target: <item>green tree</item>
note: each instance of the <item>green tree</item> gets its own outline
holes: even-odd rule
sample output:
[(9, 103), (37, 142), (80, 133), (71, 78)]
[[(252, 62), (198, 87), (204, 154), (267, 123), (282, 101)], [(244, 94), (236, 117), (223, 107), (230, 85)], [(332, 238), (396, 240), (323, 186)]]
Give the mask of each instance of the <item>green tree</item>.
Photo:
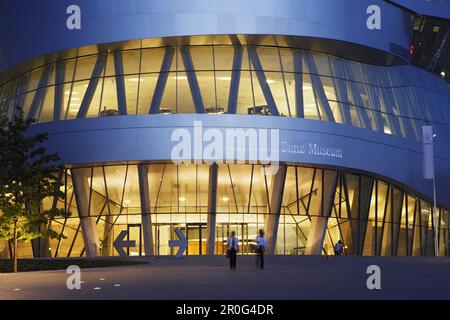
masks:
[(49, 223), (54, 217), (65, 217), (70, 214), (61, 209), (53, 208), (46, 210), (42, 209), (42, 201), (48, 197), (64, 198), (64, 193), (60, 191), (61, 185), (60, 173), (63, 169), (58, 154), (48, 154), (42, 143), (48, 138), (46, 133), (40, 133), (33, 135), (26, 134), (34, 120), (25, 119), (22, 111), (18, 107), (16, 115), (12, 120), (6, 119), (4, 115), (0, 117), (0, 238), (10, 241), (14, 244), (13, 259), (13, 271), (17, 273), (18, 240), (30, 241), (39, 238), (57, 238), (62, 236), (50, 228)]

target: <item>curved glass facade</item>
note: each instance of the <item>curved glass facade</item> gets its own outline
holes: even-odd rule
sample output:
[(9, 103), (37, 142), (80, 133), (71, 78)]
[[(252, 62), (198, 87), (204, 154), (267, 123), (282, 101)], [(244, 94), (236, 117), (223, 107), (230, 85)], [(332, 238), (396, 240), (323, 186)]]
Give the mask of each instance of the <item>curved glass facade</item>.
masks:
[[(126, 249), (128, 255), (173, 255), (168, 241), (176, 239), (175, 229), (181, 229), (189, 241), (187, 255), (224, 254), (227, 235), (234, 229), (241, 242), (239, 254), (253, 254), (256, 233), (262, 227), (266, 232), (271, 253), (292, 255), (311, 254), (333, 254), (333, 244), (340, 240), (344, 242), (346, 255), (420, 256), (435, 255), (435, 220), (438, 228), (439, 255), (450, 255), (449, 210), (441, 208), (435, 213), (423, 190), (403, 180), (408, 174), (417, 174), (417, 141), (422, 142), (422, 125), (432, 125), (439, 136), (439, 143), (447, 143), (450, 136), (450, 86), (438, 77), (411, 66), (373, 66), (321, 53), (279, 45), (171, 45), (159, 38), (149, 47), (125, 49), (127, 43), (106, 45), (97, 53), (82, 48), (50, 57), (41, 57), (20, 66), (22, 71), (0, 83), (0, 111), (12, 117), (18, 105), (28, 117), (41, 123), (89, 118), (126, 116), (163, 113), (161, 117), (140, 117), (147, 127), (142, 132), (121, 131), (124, 127), (102, 126), (106, 121), (92, 121), (94, 128), (90, 132), (79, 122), (71, 122), (74, 136), (68, 135), (70, 144), (86, 144), (75, 151), (92, 155), (77, 161), (75, 152), (62, 159), (67, 166), (63, 175), (65, 200), (57, 202), (47, 198), (43, 206), (57, 206), (71, 212), (70, 218), (51, 221), (51, 227), (67, 238), (35, 240), (32, 245), (21, 243), (19, 253), (23, 257), (44, 257), (109, 256), (118, 255), (112, 244), (121, 231), (126, 230), (128, 239), (136, 241), (136, 247)], [(285, 118), (302, 118), (336, 123), (349, 132), (330, 126), (332, 133), (323, 134), (322, 128), (293, 132), (294, 120), (289, 128), (289, 142), (301, 134), (307, 139), (315, 138), (318, 144), (358, 144), (360, 153), (380, 142), (380, 134), (353, 140), (355, 130), (344, 126), (358, 127), (412, 140), (381, 138), (400, 142), (387, 147), (403, 150), (396, 157), (402, 161), (414, 160), (414, 166), (407, 166), (404, 175), (391, 175), (400, 166), (384, 148), (373, 161), (381, 170), (372, 166), (359, 165), (350, 155), (338, 163), (327, 159), (289, 158), (280, 161), (280, 170), (274, 175), (266, 175), (262, 164), (201, 164), (179, 165), (170, 163), (163, 150), (153, 146), (150, 153), (140, 153), (131, 148), (126, 157), (116, 154), (115, 141), (125, 144), (137, 137), (147, 137), (147, 133), (162, 136), (163, 130), (182, 126), (182, 121), (156, 128), (148, 119), (165, 122), (172, 114), (214, 114), (208, 121), (215, 121), (223, 114), (237, 114), (243, 117), (227, 117), (238, 126), (246, 124), (238, 120), (255, 115), (280, 118), (261, 118), (280, 128)], [(95, 142), (78, 139), (83, 128), (86, 136), (104, 129), (101, 149), (95, 149)], [(48, 147), (69, 148), (57, 128), (59, 137), (50, 136)], [(11, 248), (0, 240), (0, 257), (7, 256)], [(437, 173), (446, 178), (442, 173), (444, 154)], [(95, 157), (102, 152), (107, 153), (111, 158)]]
[(11, 117), (15, 106), (21, 106), (27, 116), (42, 122), (90, 117), (159, 113), (206, 113), (255, 114), (313, 119), (355, 126), (421, 141), (421, 125), (431, 124), (440, 132), (450, 133), (450, 98), (448, 85), (435, 76), (408, 66), (387, 67), (366, 65), (329, 55), (282, 47), (267, 46), (193, 45), (122, 50), (77, 57), (40, 65), (0, 85), (0, 108)]
[[(335, 169), (296, 165), (286, 166), (282, 173), (282, 197), (276, 200), (278, 175), (265, 177), (262, 165), (220, 165), (214, 173), (207, 164), (177, 165), (169, 163), (155, 163), (146, 165), (128, 164), (67, 169), (63, 178), (66, 198), (56, 204), (50, 199), (44, 202), (44, 206), (57, 206), (71, 212), (70, 218), (52, 220), (51, 227), (68, 238), (49, 240), (50, 255), (56, 257), (74, 257), (86, 255), (82, 232), (83, 226), (90, 226), (85, 221), (92, 221), (92, 239), (96, 239), (100, 254), (104, 256), (118, 255), (111, 244), (122, 230), (127, 230), (129, 239), (137, 241), (136, 247), (128, 249), (128, 255), (144, 255), (144, 215), (150, 215), (154, 255), (172, 255), (176, 249), (169, 248), (168, 241), (176, 238), (175, 229), (180, 228), (188, 239), (187, 255), (203, 255), (207, 253), (210, 206), (208, 200), (212, 193), (209, 183), (211, 175), (217, 175), (217, 186), (215, 216), (214, 254), (224, 254), (227, 235), (233, 229), (240, 240), (239, 254), (254, 254), (254, 239), (262, 227), (270, 235), (270, 220), (276, 218), (273, 201), (280, 201), (281, 208), (277, 223), (271, 226), (276, 229), (275, 254), (299, 255), (308, 254), (307, 249), (316, 236), (317, 228), (323, 226), (325, 233), (323, 247), (318, 254), (333, 254), (333, 243), (343, 239), (346, 255), (417, 256), (434, 256), (434, 228), (431, 204), (413, 193), (391, 183), (365, 175)], [(449, 210), (438, 209), (440, 255), (450, 255), (449, 222)], [(149, 213), (142, 209), (140, 191), (149, 195)], [(21, 256), (32, 256), (31, 248), (21, 247)], [(139, 171), (144, 169), (146, 173), (140, 178)], [(82, 191), (85, 183), (87, 192)]]

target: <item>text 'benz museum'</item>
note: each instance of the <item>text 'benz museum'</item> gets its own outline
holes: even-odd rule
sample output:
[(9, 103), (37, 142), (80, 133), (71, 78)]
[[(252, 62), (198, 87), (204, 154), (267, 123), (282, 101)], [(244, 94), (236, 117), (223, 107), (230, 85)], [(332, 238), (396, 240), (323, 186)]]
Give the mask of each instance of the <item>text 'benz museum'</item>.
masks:
[[(0, 110), (12, 118), (18, 105), (28, 118), (37, 120), (30, 131), (49, 133), (46, 149), (59, 154), (66, 168), (61, 176), (65, 198), (61, 201), (46, 200), (42, 208), (56, 206), (71, 212), (70, 218), (52, 220), (50, 227), (67, 237), (60, 239), (43, 239), (20, 244), (19, 257), (48, 257), (113, 256), (119, 254), (113, 244), (123, 230), (127, 232), (125, 240), (134, 240), (136, 245), (125, 249), (128, 255), (174, 255), (178, 249), (169, 247), (169, 241), (179, 239), (175, 230), (180, 229), (188, 240), (186, 255), (225, 254), (227, 235), (234, 229), (239, 240), (239, 255), (253, 254), (258, 229), (265, 229), (269, 254), (288, 255), (332, 254), (335, 242), (343, 240), (346, 255), (423, 256), (441, 255), (450, 255), (450, 1), (441, 0), (182, 0), (72, 0), (20, 1), (4, 0), (0, 5)], [(434, 127), (434, 161), (437, 207), (434, 211), (432, 180), (424, 179), (422, 126)], [(11, 245), (0, 239), (0, 257), (10, 257)], [(261, 158), (261, 142), (267, 142), (266, 161)], [(213, 141), (225, 151), (207, 152)], [(183, 157), (174, 162), (174, 153)]]

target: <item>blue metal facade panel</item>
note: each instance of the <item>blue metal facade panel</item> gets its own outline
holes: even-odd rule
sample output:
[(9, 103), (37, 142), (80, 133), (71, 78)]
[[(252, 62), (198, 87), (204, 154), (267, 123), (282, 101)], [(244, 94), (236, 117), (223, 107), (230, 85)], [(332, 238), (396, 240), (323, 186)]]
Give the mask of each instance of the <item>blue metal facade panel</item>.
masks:
[[(228, 34), (301, 36), (337, 40), (396, 54), (392, 49), (392, 44), (405, 50), (409, 50), (411, 26), (410, 12), (383, 0), (226, 0), (168, 0), (164, 1), (156, 0), (31, 0), (23, 1), (5, 0), (0, 3), (0, 70), (4, 70), (16, 64), (31, 58), (58, 51), (90, 45), (145, 38), (198, 35)], [(382, 26), (381, 30), (369, 30), (366, 26), (368, 6), (376, 4), (381, 8)], [(66, 12), (68, 5), (78, 5), (81, 10), (81, 30), (69, 30), (66, 26), (66, 20), (69, 16)]]
[[(49, 140), (46, 144), (50, 151), (58, 151), (64, 163), (74, 165), (107, 162), (154, 160), (170, 160), (172, 148), (177, 142), (161, 143), (161, 141), (171, 141), (171, 135), (174, 129), (186, 128), (193, 136), (194, 121), (202, 121), (203, 129), (214, 127), (224, 132), (228, 128), (279, 129), (280, 145), (280, 161), (308, 163), (348, 168), (376, 174), (400, 183), (429, 197), (432, 193), (431, 182), (422, 178), (422, 148), (421, 143), (368, 130), (321, 121), (293, 118), (235, 115), (183, 115), (145, 115), (82, 119), (54, 122), (33, 126), (33, 132), (42, 131), (49, 132)], [(436, 142), (436, 179), (438, 194), (438, 201), (442, 204), (449, 206), (450, 174), (450, 143), (440, 141)], [(305, 145), (309, 148), (309, 143), (342, 150), (343, 157), (325, 157), (320, 155), (285, 152), (286, 145)]]

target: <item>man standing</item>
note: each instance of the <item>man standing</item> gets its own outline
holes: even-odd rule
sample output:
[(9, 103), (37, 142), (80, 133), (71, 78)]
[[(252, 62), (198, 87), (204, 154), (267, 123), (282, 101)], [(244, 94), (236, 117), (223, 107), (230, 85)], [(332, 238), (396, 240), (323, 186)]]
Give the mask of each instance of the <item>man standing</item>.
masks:
[(264, 236), (264, 231), (265, 230), (261, 229), (259, 231), (259, 236), (257, 236), (256, 241), (257, 256), (257, 260), (256, 267), (260, 266), (261, 269), (264, 269), (264, 254), (266, 246), (266, 240)]
[(228, 246), (228, 251), (230, 262), (230, 269), (236, 269), (236, 262), (238, 247), (238, 240), (236, 236), (235, 235), (235, 231), (233, 231), (232, 230), (231, 235), (228, 239), (227, 248)]
[(343, 253), (344, 246), (342, 241), (340, 240), (339, 240), (334, 247), (335, 256), (336, 255), (342, 255)]

